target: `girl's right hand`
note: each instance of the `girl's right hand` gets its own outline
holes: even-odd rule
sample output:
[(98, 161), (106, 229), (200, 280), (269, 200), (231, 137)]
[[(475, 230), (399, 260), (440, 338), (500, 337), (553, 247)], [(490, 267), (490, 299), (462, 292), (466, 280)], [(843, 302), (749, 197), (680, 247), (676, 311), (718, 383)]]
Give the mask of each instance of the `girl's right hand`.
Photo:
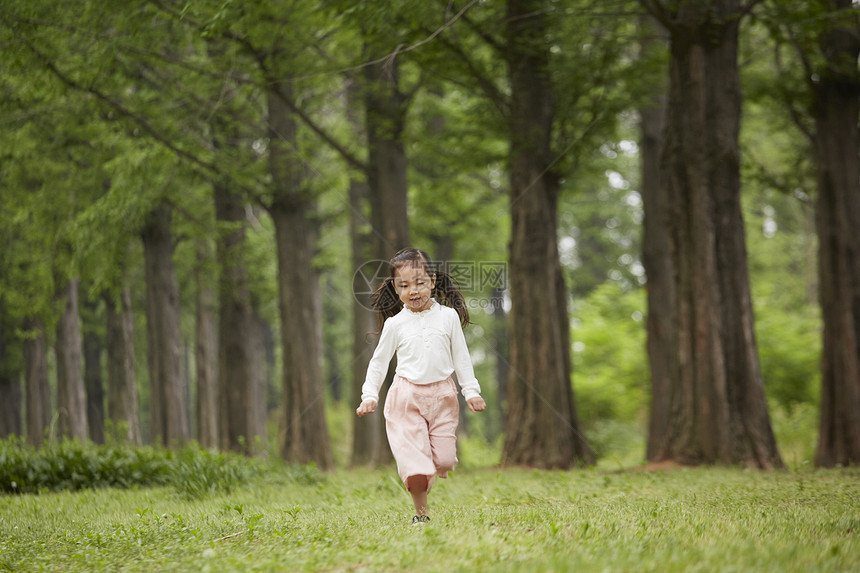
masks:
[(364, 400), (356, 410), (357, 415), (361, 417), (374, 412), (377, 406), (377, 402), (373, 400), (367, 399), (369, 400)]

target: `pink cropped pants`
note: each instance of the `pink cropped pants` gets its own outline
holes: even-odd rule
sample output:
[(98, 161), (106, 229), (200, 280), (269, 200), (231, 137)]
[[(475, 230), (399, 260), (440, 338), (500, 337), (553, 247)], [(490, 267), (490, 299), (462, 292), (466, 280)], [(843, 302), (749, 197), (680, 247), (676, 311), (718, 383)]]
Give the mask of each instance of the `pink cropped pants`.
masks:
[(399, 475), (405, 485), (409, 476), (422, 475), (428, 476), (428, 491), (436, 476), (445, 478), (457, 462), (456, 451), (456, 431), (459, 419), (459, 405), (456, 386), (450, 377), (442, 381), (424, 385), (413, 384), (401, 376), (396, 375), (385, 400), (384, 412), (387, 434), (392, 453), (396, 461)]

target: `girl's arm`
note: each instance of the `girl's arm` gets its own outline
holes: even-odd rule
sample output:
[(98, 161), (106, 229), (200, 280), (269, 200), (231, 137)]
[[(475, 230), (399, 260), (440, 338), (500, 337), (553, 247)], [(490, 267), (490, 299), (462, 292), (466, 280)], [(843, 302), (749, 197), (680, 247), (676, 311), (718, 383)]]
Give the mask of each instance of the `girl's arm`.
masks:
[(378, 403), (379, 397), (379, 391), (387, 373), (390, 362), (396, 349), (396, 341), (397, 337), (395, 332), (396, 328), (391, 319), (387, 319), (384, 324), (379, 340), (373, 355), (369, 363), (365, 381), (362, 387), (361, 397), (362, 401), (372, 400)]
[(456, 313), (452, 313), (452, 317), (450, 330), (451, 346), (453, 362), (458, 381), (462, 389), (462, 393), (467, 402), (473, 398), (479, 398), (481, 390), (478, 382), (474, 375), (474, 371), (465, 338), (463, 330)]

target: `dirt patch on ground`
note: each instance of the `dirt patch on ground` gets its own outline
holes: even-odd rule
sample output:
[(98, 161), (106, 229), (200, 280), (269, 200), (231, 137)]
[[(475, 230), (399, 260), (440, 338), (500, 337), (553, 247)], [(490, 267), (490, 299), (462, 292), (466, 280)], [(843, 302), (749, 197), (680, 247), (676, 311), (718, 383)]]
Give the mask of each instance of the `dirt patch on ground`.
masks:
[(639, 471), (656, 471), (675, 470), (692, 467), (692, 466), (682, 464), (672, 460), (665, 460), (657, 462), (651, 462), (639, 467)]

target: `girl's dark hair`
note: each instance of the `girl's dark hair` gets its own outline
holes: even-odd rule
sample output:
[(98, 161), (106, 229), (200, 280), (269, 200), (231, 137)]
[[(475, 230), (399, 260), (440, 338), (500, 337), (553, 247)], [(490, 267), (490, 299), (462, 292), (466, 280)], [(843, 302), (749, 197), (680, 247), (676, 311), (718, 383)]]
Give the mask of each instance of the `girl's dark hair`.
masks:
[(438, 303), (454, 308), (458, 314), (462, 326), (466, 326), (469, 322), (469, 313), (465, 303), (465, 299), (452, 278), (446, 273), (438, 269), (424, 250), (412, 248), (406, 248), (397, 252), (389, 261), (391, 271), (389, 276), (372, 295), (372, 304), (377, 313), (377, 324), (379, 333), (386, 319), (398, 313), (402, 309), (402, 304), (396, 292), (394, 285), (394, 275), (397, 270), (407, 265), (421, 265), (429, 276), (435, 275), (435, 282), (432, 295)]

